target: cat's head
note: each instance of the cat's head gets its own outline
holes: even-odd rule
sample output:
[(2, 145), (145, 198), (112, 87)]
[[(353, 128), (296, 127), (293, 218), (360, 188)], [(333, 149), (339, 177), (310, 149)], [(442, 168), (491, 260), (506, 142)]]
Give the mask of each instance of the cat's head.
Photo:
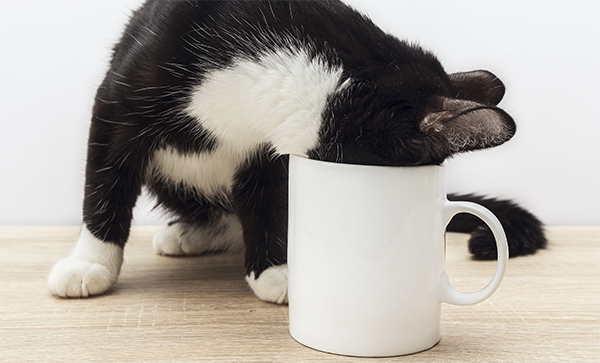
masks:
[(490, 72), (480, 71), (446, 74), (440, 66), (405, 70), (398, 76), (390, 75), (378, 80), (350, 80), (345, 90), (333, 99), (325, 115), (319, 145), (308, 154), (310, 158), (347, 163), (379, 165), (438, 165), (453, 154), (497, 146), (511, 139), (517, 129), (514, 121), (507, 113), (496, 106), (504, 96), (505, 88), (502, 82)]

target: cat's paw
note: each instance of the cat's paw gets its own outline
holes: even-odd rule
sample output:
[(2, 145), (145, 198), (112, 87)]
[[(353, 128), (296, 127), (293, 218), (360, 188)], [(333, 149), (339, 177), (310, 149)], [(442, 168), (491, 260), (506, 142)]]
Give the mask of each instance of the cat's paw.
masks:
[(92, 235), (88, 229), (84, 226), (71, 256), (57, 262), (50, 273), (48, 280), (48, 287), (52, 293), (61, 297), (86, 297), (106, 292), (117, 280), (123, 261), (123, 248), (112, 243), (103, 242)]
[(201, 254), (206, 251), (206, 246), (200, 243), (195, 243), (189, 238), (185, 238), (185, 229), (183, 223), (175, 223), (166, 226), (156, 233), (153, 238), (153, 247), (157, 254), (169, 256), (185, 256)]
[(250, 275), (246, 277), (246, 280), (258, 298), (264, 301), (279, 304), (284, 304), (288, 303), (288, 269), (287, 265), (271, 267), (261, 273), (258, 278), (255, 278), (255, 274), (253, 271)]
[(236, 252), (243, 249), (243, 233), (241, 225), (238, 218), (233, 215), (227, 215), (201, 228), (191, 224), (181, 222), (171, 223), (156, 233), (153, 239), (153, 247), (158, 254), (169, 256), (188, 256), (199, 255), (209, 251), (225, 251)]
[(105, 292), (116, 282), (118, 275), (113, 272), (106, 266), (101, 264), (79, 259), (75, 257), (68, 257), (56, 263), (50, 274), (48, 281), (49, 288), (52, 293), (61, 297), (87, 297), (93, 295), (97, 295)]

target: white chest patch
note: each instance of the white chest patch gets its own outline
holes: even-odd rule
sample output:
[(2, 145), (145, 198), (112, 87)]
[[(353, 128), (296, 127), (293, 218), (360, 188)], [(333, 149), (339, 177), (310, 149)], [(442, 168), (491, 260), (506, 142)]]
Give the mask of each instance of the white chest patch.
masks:
[(171, 148), (160, 149), (155, 152), (151, 161), (149, 169), (152, 175), (169, 181), (176, 184), (181, 184), (192, 187), (202, 192), (207, 196), (218, 194), (230, 194), (235, 174), (241, 164), (246, 160), (248, 153), (241, 150), (231, 150), (224, 146), (219, 146), (217, 149), (210, 152), (206, 152), (191, 154), (183, 154)]

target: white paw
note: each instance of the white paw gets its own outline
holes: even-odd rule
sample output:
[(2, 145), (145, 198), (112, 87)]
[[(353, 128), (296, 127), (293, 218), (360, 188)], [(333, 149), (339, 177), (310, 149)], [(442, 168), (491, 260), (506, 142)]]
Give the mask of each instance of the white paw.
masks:
[(153, 247), (158, 254), (170, 256), (185, 256), (198, 255), (210, 251), (240, 251), (243, 247), (243, 234), (241, 225), (237, 216), (225, 216), (202, 229), (186, 223), (174, 223), (165, 227), (156, 233), (153, 239)]
[(49, 289), (54, 294), (63, 297), (85, 297), (100, 294), (108, 290), (117, 280), (123, 260), (123, 249), (115, 244), (104, 242), (94, 237), (84, 225), (72, 255), (57, 262), (50, 273), (48, 280)]
[(248, 277), (247, 275), (246, 280), (258, 298), (264, 301), (280, 304), (284, 304), (288, 302), (288, 269), (287, 265), (282, 265), (280, 266), (274, 266), (267, 269), (256, 279), (253, 271)]
[(49, 277), (48, 282), (50, 291), (54, 294), (63, 297), (86, 297), (100, 294), (106, 291), (116, 282), (118, 275), (112, 273), (108, 267), (100, 264), (78, 259), (74, 257), (69, 257), (59, 261), (54, 267)]
[(205, 252), (205, 248), (197, 248), (197, 245), (190, 242), (189, 238), (183, 238), (182, 233), (183, 235), (182, 223), (176, 223), (164, 227), (155, 234), (153, 238), (153, 246), (157, 254), (172, 256), (179, 256), (199, 254)]

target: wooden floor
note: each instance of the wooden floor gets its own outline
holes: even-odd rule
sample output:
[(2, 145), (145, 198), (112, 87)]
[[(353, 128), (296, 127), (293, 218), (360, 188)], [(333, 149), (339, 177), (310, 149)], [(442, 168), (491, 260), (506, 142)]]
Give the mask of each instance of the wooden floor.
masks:
[[(295, 342), (288, 334), (288, 308), (262, 302), (254, 297), (245, 282), (242, 256), (211, 255), (189, 258), (171, 258), (154, 255), (150, 239), (157, 228), (135, 227), (125, 253), (125, 262), (118, 283), (108, 294), (90, 299), (60, 299), (48, 294), (45, 280), (54, 262), (68, 254), (78, 234), (77, 227), (0, 227), (0, 362), (190, 362), (194, 361), (235, 362), (360, 362), (368, 359), (341, 357), (313, 351)], [(548, 227), (549, 248), (535, 255), (510, 260), (507, 274), (500, 288), (490, 299), (476, 306), (443, 306), (442, 341), (429, 351), (406, 357), (371, 359), (377, 362), (600, 362), (600, 227)], [(493, 274), (496, 262), (478, 262), (469, 260), (465, 235), (449, 234), (447, 270), (455, 287), (465, 291), (473, 291), (483, 286)]]

